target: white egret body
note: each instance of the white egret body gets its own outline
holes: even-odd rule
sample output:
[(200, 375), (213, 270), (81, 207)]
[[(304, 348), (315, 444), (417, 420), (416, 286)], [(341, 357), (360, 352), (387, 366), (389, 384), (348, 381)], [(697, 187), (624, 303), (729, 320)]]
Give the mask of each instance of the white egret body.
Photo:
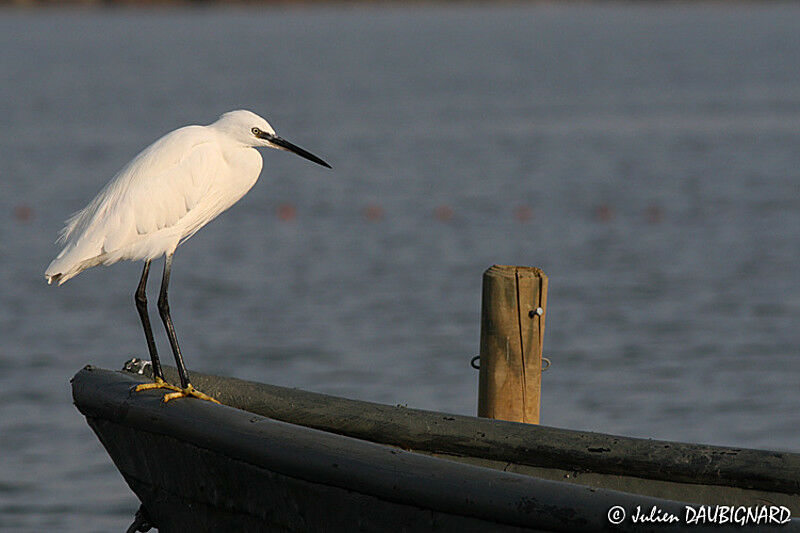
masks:
[[(48, 267), (45, 274), (48, 283), (55, 281), (61, 284), (88, 268), (102, 264), (109, 265), (121, 260), (152, 260), (164, 255), (171, 255), (177, 246), (244, 196), (257, 181), (262, 167), (262, 157), (254, 147), (262, 146), (287, 149), (288, 143), (279, 138), (266, 120), (249, 111), (240, 110), (227, 113), (210, 126), (187, 126), (168, 133), (145, 149), (121, 170), (88, 205), (69, 219), (58, 240), (66, 245)], [(264, 135), (253, 134), (256, 129)]]
[(244, 196), (256, 182), (262, 169), (262, 158), (255, 147), (268, 147), (290, 151), (329, 168), (324, 161), (278, 136), (266, 120), (249, 111), (239, 110), (224, 114), (213, 124), (206, 126), (186, 126), (167, 134), (142, 151), (117, 174), (87, 206), (69, 219), (59, 238), (64, 247), (44, 272), (48, 283), (55, 281), (60, 285), (84, 270), (99, 265), (109, 265), (121, 260), (145, 260), (145, 265), (135, 300), (144, 326), (157, 384), (165, 386), (147, 315), (145, 288), (150, 262), (162, 255), (166, 256), (159, 306), (181, 376), (183, 395), (194, 394), (184, 368), (168, 309), (167, 290), (172, 256), (177, 246)]

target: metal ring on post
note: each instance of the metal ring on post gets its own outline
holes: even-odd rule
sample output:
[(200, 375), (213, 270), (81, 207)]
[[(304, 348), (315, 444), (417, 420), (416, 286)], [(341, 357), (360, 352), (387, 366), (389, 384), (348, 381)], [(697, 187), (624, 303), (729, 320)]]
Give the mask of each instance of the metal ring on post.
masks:
[(479, 362), (480, 358), (480, 355), (477, 355), (470, 360), (470, 364), (474, 369), (479, 370), (480, 368)]

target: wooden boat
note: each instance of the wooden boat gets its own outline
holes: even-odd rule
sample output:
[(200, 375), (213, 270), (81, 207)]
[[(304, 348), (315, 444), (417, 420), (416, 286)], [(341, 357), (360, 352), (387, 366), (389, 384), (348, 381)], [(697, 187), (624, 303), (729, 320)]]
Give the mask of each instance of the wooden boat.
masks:
[[(72, 380), (74, 400), (159, 531), (451, 531), (466, 532), (573, 531), (654, 531), (681, 527), (688, 506), (786, 506), (794, 517), (800, 514), (800, 454), (709, 446), (632, 438), (485, 419), (364, 402), (235, 379), (192, 373), (194, 386), (218, 398), (224, 405), (190, 399), (162, 403), (163, 391), (131, 392), (137, 384), (149, 381), (149, 363), (133, 359), (119, 372), (85, 366)], [(618, 526), (609, 522), (609, 509), (619, 505), (628, 515)], [(631, 522), (639, 507), (639, 514), (666, 521), (671, 516), (679, 517), (678, 522)], [(691, 531), (721, 531), (721, 527), (700, 522)], [(781, 525), (781, 531), (800, 531), (797, 519)], [(173, 369), (166, 369), (168, 381), (177, 378)], [(733, 523), (735, 531), (749, 530)]]

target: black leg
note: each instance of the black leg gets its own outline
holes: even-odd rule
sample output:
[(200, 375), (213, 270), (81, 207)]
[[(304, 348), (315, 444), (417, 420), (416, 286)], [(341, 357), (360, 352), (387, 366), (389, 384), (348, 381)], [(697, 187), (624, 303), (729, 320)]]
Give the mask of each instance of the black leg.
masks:
[(146, 339), (147, 345), (153, 368), (154, 378), (159, 378), (163, 379), (163, 374), (154, 339), (150, 323), (147, 307), (146, 287), (151, 260), (146, 260), (140, 281), (134, 296), (136, 305), (143, 327)]
[(188, 374), (185, 367), (170, 314), (167, 293), (172, 262), (172, 254), (166, 256), (164, 265), (164, 269), (161, 288), (157, 304), (159, 312), (165, 327), (167, 334), (176, 362), (181, 383), (181, 387), (185, 389), (190, 385)]

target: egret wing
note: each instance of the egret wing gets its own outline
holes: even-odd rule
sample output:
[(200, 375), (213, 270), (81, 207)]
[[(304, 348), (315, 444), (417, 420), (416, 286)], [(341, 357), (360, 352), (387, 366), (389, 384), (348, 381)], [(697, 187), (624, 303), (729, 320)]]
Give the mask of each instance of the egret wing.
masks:
[(196, 145), (187, 156), (174, 166), (161, 172), (138, 179), (120, 196), (118, 202), (106, 213), (103, 226), (107, 229), (103, 244), (103, 253), (110, 253), (126, 246), (148, 238), (154, 238), (160, 233), (170, 233), (161, 230), (176, 229), (189, 212), (208, 195), (211, 190), (221, 162), (222, 157), (215, 145), (211, 143)]
[(60, 239), (66, 246), (47, 269), (46, 276), (62, 283), (83, 270), (102, 263), (109, 264), (122, 259), (141, 259), (158, 257), (182, 238), (181, 220), (186, 225), (187, 214), (194, 211), (211, 193), (215, 179), (224, 159), (216, 144), (191, 126), (167, 135), (146, 149), (135, 158), (82, 210), (68, 220)]

